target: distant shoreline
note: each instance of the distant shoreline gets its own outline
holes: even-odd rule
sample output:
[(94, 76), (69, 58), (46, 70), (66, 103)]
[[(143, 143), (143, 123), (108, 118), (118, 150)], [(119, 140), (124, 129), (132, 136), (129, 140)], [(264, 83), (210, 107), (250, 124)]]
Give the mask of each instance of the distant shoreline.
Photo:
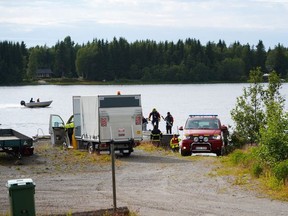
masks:
[(8, 85), (0, 85), (1, 86), (17, 86), (38, 85), (153, 85), (174, 84), (223, 84), (228, 83), (226, 84), (233, 83), (248, 83), (246, 82), (147, 82), (136, 80), (125, 80), (105, 81), (91, 81), (80, 79), (74, 78), (50, 78), (48, 79), (42, 79), (31, 81), (24, 81), (23, 83)]

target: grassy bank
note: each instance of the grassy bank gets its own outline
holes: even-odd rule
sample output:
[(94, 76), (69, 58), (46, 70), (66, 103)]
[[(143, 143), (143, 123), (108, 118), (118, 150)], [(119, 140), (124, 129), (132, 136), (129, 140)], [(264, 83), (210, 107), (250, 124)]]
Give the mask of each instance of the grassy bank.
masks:
[(259, 197), (268, 197), (272, 199), (280, 200), (284, 201), (288, 201), (288, 188), (284, 181), (276, 178), (275, 174), (271, 168), (260, 164), (260, 160), (256, 158), (254, 152), (256, 147), (248, 147), (248, 148), (240, 150), (235, 151), (229, 155), (221, 158), (219, 162), (221, 164), (216, 171), (218, 175), (228, 176), (232, 176), (230, 184), (231, 183), (234, 185), (241, 186), (247, 189), (247, 190), (251, 190), (257, 193)]

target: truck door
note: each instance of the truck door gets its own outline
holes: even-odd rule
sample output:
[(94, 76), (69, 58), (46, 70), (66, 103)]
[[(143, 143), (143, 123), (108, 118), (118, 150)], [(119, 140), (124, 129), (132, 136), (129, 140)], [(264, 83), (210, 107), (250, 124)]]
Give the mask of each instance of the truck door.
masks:
[(61, 145), (64, 143), (65, 139), (65, 127), (64, 129), (65, 124), (62, 118), (58, 115), (54, 114), (50, 114), (49, 125), (49, 133), (51, 137), (51, 141), (52, 145)]
[(79, 139), (79, 137), (80, 139), (82, 134), (81, 121), (81, 97), (79, 96), (73, 96), (73, 110), (74, 120), (74, 124), (75, 132), (74, 130), (75, 136), (75, 137)]

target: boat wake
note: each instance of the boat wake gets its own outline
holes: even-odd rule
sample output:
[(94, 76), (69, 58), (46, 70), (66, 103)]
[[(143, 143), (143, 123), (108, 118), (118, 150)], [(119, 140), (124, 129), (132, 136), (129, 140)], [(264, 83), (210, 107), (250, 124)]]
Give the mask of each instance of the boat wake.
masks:
[(19, 104), (0, 104), (0, 109), (15, 108), (19, 108), (22, 106)]

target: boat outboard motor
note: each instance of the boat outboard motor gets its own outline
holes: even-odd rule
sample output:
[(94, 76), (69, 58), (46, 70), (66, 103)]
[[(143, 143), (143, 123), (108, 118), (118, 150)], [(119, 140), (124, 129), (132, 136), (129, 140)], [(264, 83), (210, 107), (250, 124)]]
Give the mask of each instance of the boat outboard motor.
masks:
[(22, 100), (20, 103), (21, 105), (25, 106), (25, 101)]

